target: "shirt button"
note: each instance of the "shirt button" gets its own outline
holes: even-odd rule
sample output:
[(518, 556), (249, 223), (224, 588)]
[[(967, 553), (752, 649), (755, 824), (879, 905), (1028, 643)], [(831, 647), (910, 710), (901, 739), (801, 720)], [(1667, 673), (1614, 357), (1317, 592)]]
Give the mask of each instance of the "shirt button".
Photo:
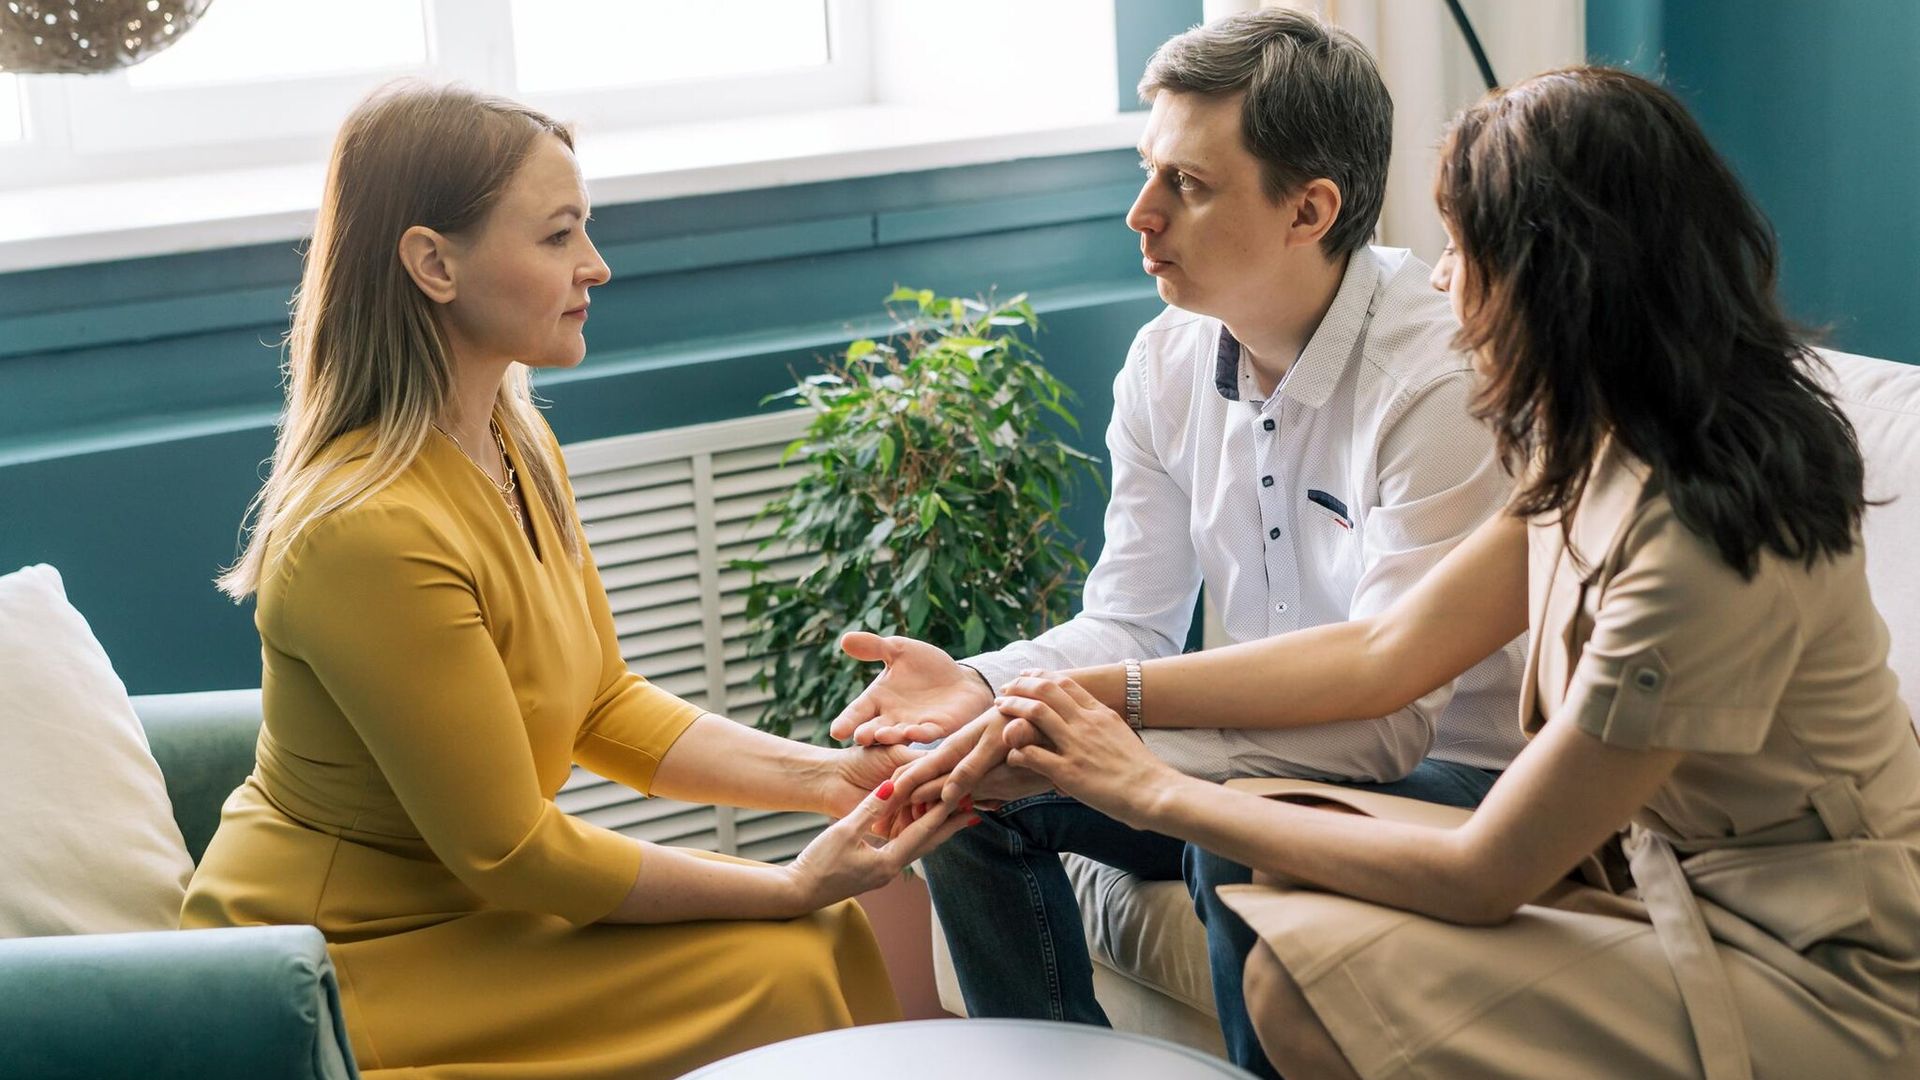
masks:
[(1272, 418), (1263, 419), (1262, 426), (1264, 430), (1271, 431), (1275, 429), (1275, 422)]
[(1288, 604), (1284, 602), (1280, 602), (1275, 605), (1275, 612), (1284, 614), (1288, 609)]
[(1277, 527), (1270, 529), (1269, 534), (1270, 539), (1278, 539), (1281, 534), (1281, 530)]
[(1660, 684), (1660, 675), (1656, 671), (1649, 669), (1641, 669), (1634, 674), (1634, 682), (1639, 689), (1649, 692), (1656, 690)]
[(1272, 487), (1275, 481), (1271, 475), (1261, 477), (1261, 483), (1263, 487)]

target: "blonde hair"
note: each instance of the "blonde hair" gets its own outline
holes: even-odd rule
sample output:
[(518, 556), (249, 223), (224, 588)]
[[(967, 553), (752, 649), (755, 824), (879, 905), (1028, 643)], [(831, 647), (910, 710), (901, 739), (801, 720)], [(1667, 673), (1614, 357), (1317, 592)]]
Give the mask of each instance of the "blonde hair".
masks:
[[(479, 226), (544, 133), (573, 146), (568, 128), (516, 102), (458, 87), (402, 80), (375, 91), (350, 114), (334, 141), (315, 227), (295, 298), (283, 373), (288, 394), (268, 480), (248, 508), (242, 555), (215, 580), (220, 589), (238, 602), (257, 590), (295, 538), (330, 513), (356, 506), (394, 481), (416, 459), (452, 393), (452, 357), (430, 301), (414, 284), (397, 255), (400, 237), (415, 224), (453, 235)], [(524, 489), (545, 505), (571, 558), (580, 560), (583, 547), (556, 458), (534, 405), (527, 368), (516, 362), (502, 381), (493, 411), (520, 451)], [(370, 428), (360, 444), (323, 461), (326, 450), (347, 432)], [(357, 450), (370, 451), (370, 460), (349, 473), (345, 461)]]

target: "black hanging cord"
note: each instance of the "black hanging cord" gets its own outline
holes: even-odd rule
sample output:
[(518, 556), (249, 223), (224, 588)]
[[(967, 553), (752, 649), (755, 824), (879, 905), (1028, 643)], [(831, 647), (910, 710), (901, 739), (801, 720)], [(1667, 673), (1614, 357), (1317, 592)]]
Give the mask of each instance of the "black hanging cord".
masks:
[(1487, 89), (1492, 90), (1497, 88), (1498, 83), (1489, 60), (1459, 0), (1446, 0), (1447, 5), (1472, 54)]

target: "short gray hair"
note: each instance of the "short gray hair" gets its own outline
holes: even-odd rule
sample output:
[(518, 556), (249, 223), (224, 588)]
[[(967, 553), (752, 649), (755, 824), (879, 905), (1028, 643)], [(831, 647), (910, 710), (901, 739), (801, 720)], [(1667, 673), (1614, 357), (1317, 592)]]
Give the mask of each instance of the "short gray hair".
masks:
[(1248, 150), (1263, 163), (1266, 192), (1276, 201), (1314, 178), (1328, 178), (1339, 188), (1343, 202), (1335, 223), (1323, 238), (1322, 248), (1331, 258), (1350, 253), (1369, 243), (1383, 205), (1392, 138), (1392, 102), (1371, 56), (1353, 36), (1306, 13), (1284, 8), (1268, 8), (1230, 16), (1192, 29), (1165, 42), (1151, 57), (1137, 89), (1144, 102), (1163, 91), (1221, 95), (1245, 90), (1241, 129)]

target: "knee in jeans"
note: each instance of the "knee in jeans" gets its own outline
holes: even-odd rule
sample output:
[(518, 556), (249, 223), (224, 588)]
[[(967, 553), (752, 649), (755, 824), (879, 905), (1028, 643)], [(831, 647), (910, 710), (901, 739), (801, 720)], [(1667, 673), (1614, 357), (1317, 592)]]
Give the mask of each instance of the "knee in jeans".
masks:
[(1183, 853), (1182, 860), (1183, 877), (1200, 918), (1206, 922), (1209, 910), (1221, 905), (1214, 889), (1223, 884), (1245, 884), (1251, 880), (1251, 872), (1238, 864), (1193, 845), (1189, 844)]

